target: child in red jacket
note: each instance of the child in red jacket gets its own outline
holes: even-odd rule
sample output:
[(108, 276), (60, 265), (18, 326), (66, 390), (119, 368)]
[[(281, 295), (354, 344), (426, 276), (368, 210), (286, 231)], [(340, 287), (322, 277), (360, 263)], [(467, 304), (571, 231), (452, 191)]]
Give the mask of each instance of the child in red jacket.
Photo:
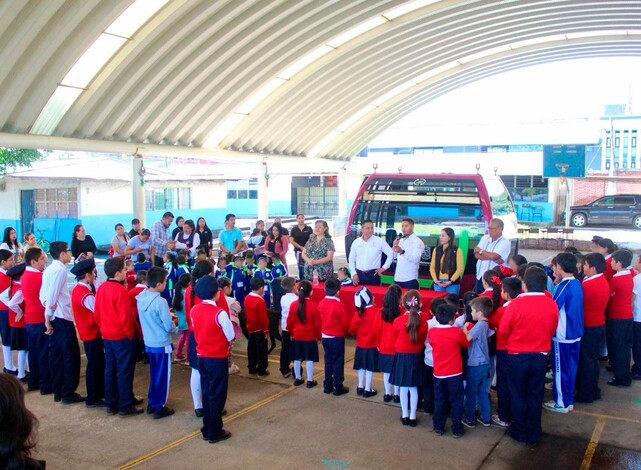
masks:
[(377, 371), (378, 353), (377, 346), (381, 320), (381, 310), (373, 305), (373, 295), (367, 288), (363, 287), (356, 292), (354, 299), (357, 310), (352, 319), (349, 330), (349, 333), (356, 336), (356, 345), (353, 370), (358, 370), (358, 380), (357, 395), (367, 398), (377, 395), (377, 392), (371, 386), (374, 371)]
[(395, 403), (400, 403), (400, 392), (398, 386), (393, 386), (390, 382), (390, 376), (392, 368), (395, 350), (394, 346), (395, 338), (393, 335), (393, 323), (397, 317), (401, 314), (400, 305), (402, 294), (400, 286), (392, 283), (388, 288), (383, 300), (383, 307), (381, 311), (381, 319), (378, 340), (378, 370), (383, 372), (383, 377), (385, 392), (383, 400), (386, 404), (393, 399)]
[(312, 388), (316, 386), (318, 382), (313, 379), (314, 362), (319, 362), (318, 345), (320, 338), (320, 321), (318, 317), (318, 311), (316, 303), (311, 300), (311, 296), (313, 289), (311, 282), (304, 280), (299, 283), (298, 295), (299, 299), (293, 302), (291, 306), (287, 321), (287, 328), (292, 338), (292, 343), (295, 381), (293, 385), (298, 386), (303, 384), (301, 369), (301, 361), (306, 360), (307, 382), (307, 388)]
[(247, 348), (249, 373), (254, 374), (258, 373), (259, 376), (265, 376), (269, 375), (269, 371), (267, 371), (268, 363), (267, 340), (265, 336), (269, 334), (269, 321), (266, 303), (264, 299), (264, 290), (265, 282), (263, 278), (259, 277), (252, 277), (250, 281), (251, 292), (245, 297), (244, 304), (246, 319), (246, 325), (248, 336)]
[(318, 309), (321, 325), (321, 333), (324, 352), (325, 368), (324, 393), (332, 393), (336, 396), (348, 393), (349, 389), (343, 385), (344, 377), (345, 338), (349, 325), (349, 317), (346, 309), (337, 296), (341, 286), (341, 282), (334, 278), (328, 278), (324, 285), (326, 296), (318, 305)]

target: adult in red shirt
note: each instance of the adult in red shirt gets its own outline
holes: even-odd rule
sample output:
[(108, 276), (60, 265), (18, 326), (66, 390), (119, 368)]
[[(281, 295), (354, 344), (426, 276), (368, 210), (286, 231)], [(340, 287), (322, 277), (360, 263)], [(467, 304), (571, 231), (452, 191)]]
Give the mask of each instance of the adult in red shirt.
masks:
[(71, 296), (72, 309), (79, 338), (83, 341), (83, 345), (87, 361), (86, 368), (86, 387), (87, 391), (86, 406), (91, 408), (106, 406), (106, 402), (103, 400), (105, 392), (104, 380), (105, 374), (105, 363), (104, 346), (98, 325), (94, 317), (95, 303), (95, 290), (94, 283), (96, 278), (95, 261), (90, 258), (77, 262), (70, 271), (77, 279), (77, 285), (72, 289)]
[(346, 308), (337, 295), (342, 284), (336, 278), (328, 278), (324, 286), (326, 297), (317, 305), (321, 324), (321, 334), (324, 353), (325, 368), (324, 387), (324, 393), (332, 393), (337, 396), (349, 393), (349, 388), (343, 385), (344, 375), (345, 338), (349, 325), (350, 319)]
[[(50, 336), (45, 325), (45, 310), (39, 296), (42, 284), (43, 273), (48, 256), (39, 248), (29, 248), (25, 254), (26, 269), (21, 279), (21, 283), (25, 306), (25, 315), (27, 338), (30, 353), (28, 359), (30, 373), (28, 377), (28, 391), (40, 390), (41, 395), (53, 394), (53, 386), (49, 363), (49, 348)], [(54, 400), (60, 401), (61, 397), (55, 395)]]
[(290, 312), (287, 319), (287, 330), (291, 333), (295, 375), (294, 386), (303, 385), (301, 367), (302, 360), (306, 361), (307, 388), (314, 388), (318, 384), (313, 378), (314, 362), (319, 362), (318, 343), (321, 337), (321, 328), (317, 304), (311, 300), (313, 288), (311, 282), (304, 280), (299, 283), (298, 300), (294, 301), (290, 307)]
[(136, 318), (125, 286), (126, 278), (126, 270), (123, 258), (110, 258), (105, 261), (104, 269), (108, 279), (100, 285), (96, 293), (94, 317), (103, 339), (105, 354), (105, 399), (107, 406), (107, 413), (112, 416), (117, 413), (123, 417), (133, 416), (145, 411), (134, 406), (133, 380), (134, 376), (136, 352)]
[(599, 362), (601, 345), (605, 339), (605, 314), (610, 297), (610, 289), (609, 284), (603, 273), (606, 266), (606, 261), (603, 255), (599, 253), (590, 253), (584, 258), (583, 271), (585, 277), (582, 282), (583, 291), (584, 319), (584, 332), (581, 339), (579, 365), (577, 377), (577, 394), (574, 400), (578, 402), (590, 403), (601, 398), (601, 391), (598, 385), (600, 369)]
[(608, 305), (608, 317), (606, 327), (608, 353), (614, 378), (608, 381), (608, 385), (628, 387), (631, 385), (631, 370), (630, 366), (633, 337), (633, 316), (632, 303), (633, 277), (628, 268), (632, 261), (633, 253), (626, 249), (621, 249), (613, 252), (611, 266), (615, 273), (609, 281), (610, 297)]
[(512, 420), (509, 435), (518, 442), (533, 445), (539, 444), (541, 436), (541, 417), (544, 394), (545, 376), (552, 339), (557, 327), (559, 315), (556, 302), (544, 293), (547, 283), (547, 276), (544, 270), (538, 267), (531, 267), (526, 270), (523, 280), (524, 293), (512, 300), (506, 309), (498, 329), (507, 337), (506, 347), (508, 352), (507, 365), (509, 373), (508, 382), (511, 404)]
[(269, 375), (268, 366), (267, 337), (269, 333), (269, 321), (266, 303), (264, 299), (264, 289), (265, 283), (263, 278), (255, 276), (251, 278), (250, 284), (251, 292), (245, 297), (244, 304), (246, 319), (246, 327), (248, 334), (247, 352), (248, 356), (248, 367), (250, 375), (258, 373), (259, 376), (265, 376)]
[(228, 385), (228, 353), (230, 341), (234, 339), (234, 329), (227, 313), (215, 304), (220, 295), (217, 282), (214, 277), (206, 275), (198, 279), (194, 286), (195, 294), (202, 300), (199, 304), (194, 306), (191, 312), (191, 320), (194, 333), (197, 343), (198, 368), (200, 372), (201, 386), (203, 393), (203, 424), (201, 431), (204, 439), (213, 444), (231, 437), (231, 433), (223, 429), (222, 415), (226, 401)]

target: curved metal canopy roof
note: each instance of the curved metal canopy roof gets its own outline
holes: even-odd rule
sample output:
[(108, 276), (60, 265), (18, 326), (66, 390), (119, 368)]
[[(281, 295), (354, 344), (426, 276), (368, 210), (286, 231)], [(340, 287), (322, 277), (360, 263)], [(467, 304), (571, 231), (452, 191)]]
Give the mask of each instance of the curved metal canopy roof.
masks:
[(5, 134), (47, 135), (96, 141), (146, 143), (186, 148), (211, 147), (271, 154), (349, 158), (395, 121), (434, 98), (473, 81), (505, 71), (551, 61), (608, 56), (641, 56), (641, 2), (637, 0), (413, 0), (216, 0), (52, 0), (42, 1), (14, 0), (0, 3), (0, 130)]

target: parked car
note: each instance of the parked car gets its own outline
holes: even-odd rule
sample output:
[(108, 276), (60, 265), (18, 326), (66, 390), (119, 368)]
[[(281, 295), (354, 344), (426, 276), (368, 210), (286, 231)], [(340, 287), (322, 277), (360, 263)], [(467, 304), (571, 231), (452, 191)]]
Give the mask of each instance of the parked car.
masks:
[(588, 225), (613, 224), (632, 224), (633, 228), (641, 229), (641, 195), (631, 194), (622, 194), (618, 195), (605, 196), (585, 205), (570, 207), (570, 223), (575, 227), (582, 227)]

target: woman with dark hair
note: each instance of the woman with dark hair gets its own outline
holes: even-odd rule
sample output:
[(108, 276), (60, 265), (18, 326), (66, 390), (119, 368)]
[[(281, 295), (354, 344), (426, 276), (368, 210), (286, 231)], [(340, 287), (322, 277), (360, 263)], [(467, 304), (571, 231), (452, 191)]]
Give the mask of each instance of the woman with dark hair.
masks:
[(96, 244), (91, 236), (86, 234), (85, 228), (80, 224), (74, 226), (74, 229), (70, 248), (75, 261), (86, 258), (93, 258), (95, 253), (97, 250)]
[(111, 247), (110, 252), (112, 257), (126, 257), (126, 252), (127, 246), (129, 242), (129, 238), (126, 232), (123, 224), (119, 223), (115, 225), (115, 233), (111, 241)]
[(441, 230), (439, 238), (440, 243), (436, 248), (430, 267), (430, 271), (433, 281), (433, 287), (435, 291), (445, 292), (458, 294), (460, 290), (460, 281), (464, 270), (463, 255), (462, 251), (455, 243), (455, 234), (452, 228), (446, 227)]
[(193, 220), (189, 219), (183, 223), (183, 230), (177, 234), (175, 238), (176, 243), (175, 248), (188, 251), (189, 261), (193, 261), (196, 252), (196, 248), (201, 244), (200, 237), (197, 231)]
[(213, 235), (204, 218), (202, 217), (197, 218), (196, 231), (200, 238), (200, 245), (207, 245), (210, 249), (213, 248)]
[(265, 239), (264, 245), (266, 255), (270, 256), (275, 253), (279, 254), (281, 256), (281, 260), (285, 261), (287, 252), (289, 247), (289, 237), (283, 234), (282, 226), (275, 224), (270, 228), (269, 235)]
[(176, 224), (177, 226), (173, 229), (172, 234), (172, 239), (176, 239), (176, 236), (181, 232), (182, 232), (185, 219), (181, 216), (176, 217)]
[(0, 377), (0, 426), (2, 430), (0, 434), (0, 468), (8, 470), (29, 469), (27, 470), (45, 469), (45, 462), (30, 458), (31, 451), (36, 447), (37, 437), (35, 430), (38, 424), (36, 417), (26, 408), (24, 401), (24, 387), (14, 376), (2, 373)]
[(0, 243), (0, 249), (8, 250), (13, 254), (16, 262), (21, 262), (24, 251), (23, 247), (17, 239), (17, 235), (15, 229), (11, 227), (6, 227), (4, 231), (3, 240), (1, 245)]
[(318, 279), (323, 281), (333, 276), (334, 272), (333, 259), (335, 247), (330, 235), (327, 222), (323, 220), (318, 220), (315, 222), (314, 233), (310, 237), (303, 250), (302, 256), (305, 261), (304, 274), (305, 279), (309, 280), (313, 280), (314, 271), (318, 272)]

